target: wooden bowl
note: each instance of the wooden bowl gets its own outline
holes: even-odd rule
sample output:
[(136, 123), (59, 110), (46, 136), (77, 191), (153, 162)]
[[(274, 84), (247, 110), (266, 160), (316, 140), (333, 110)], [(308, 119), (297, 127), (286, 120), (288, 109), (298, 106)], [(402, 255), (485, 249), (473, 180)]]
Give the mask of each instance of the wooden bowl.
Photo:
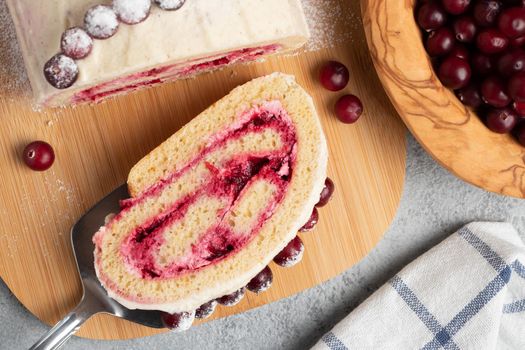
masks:
[(452, 91), (442, 85), (434, 71), (428, 56), (425, 51), (420, 31), (414, 19), (415, 0), (361, 0), (361, 7), (366, 35), (370, 52), (376, 69), (386, 91), (395, 107), (409, 129), (426, 150), (440, 163), (450, 171), (466, 181), (487, 190), (507, 195), (525, 198), (525, 148), (519, 144), (509, 135), (496, 134), (487, 129), (474, 112), (461, 104)]

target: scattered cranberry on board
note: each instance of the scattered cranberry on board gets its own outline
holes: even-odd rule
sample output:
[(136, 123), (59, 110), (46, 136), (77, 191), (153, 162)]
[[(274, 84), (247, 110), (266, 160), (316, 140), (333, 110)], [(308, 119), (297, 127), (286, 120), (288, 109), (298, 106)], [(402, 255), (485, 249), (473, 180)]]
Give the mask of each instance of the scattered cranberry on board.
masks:
[(343, 95), (337, 102), (335, 106), (335, 111), (336, 115), (340, 121), (347, 124), (351, 124), (356, 122), (360, 117), (363, 111), (363, 107), (362, 103), (359, 98), (354, 95)]
[(321, 83), (327, 90), (334, 91), (339, 91), (345, 88), (349, 81), (349, 72), (346, 66), (340, 62), (334, 61), (329, 61), (321, 67), (320, 74), (319, 78)]
[[(327, 90), (334, 91), (339, 91), (345, 88), (349, 81), (349, 71), (345, 65), (337, 61), (329, 61), (321, 67), (319, 78), (320, 82)], [(363, 111), (363, 106), (359, 98), (353, 95), (345, 95), (340, 97), (335, 106), (335, 114), (341, 122), (349, 124), (354, 123), (359, 119)], [(456, 54), (461, 55), (461, 51)]]
[(525, 130), (523, 117), (525, 110), (525, 0), (419, 0), (414, 14), (416, 21), (422, 32), (427, 52), (443, 85), (453, 90), (460, 101), (475, 111), (483, 120), (488, 128), (497, 133), (510, 133), (525, 146)]
[(44, 171), (50, 168), (54, 162), (55, 156), (53, 148), (47, 143), (43, 141), (34, 141), (29, 144), (24, 148), (23, 153), (23, 160), (28, 167), (33, 170), (38, 171)]

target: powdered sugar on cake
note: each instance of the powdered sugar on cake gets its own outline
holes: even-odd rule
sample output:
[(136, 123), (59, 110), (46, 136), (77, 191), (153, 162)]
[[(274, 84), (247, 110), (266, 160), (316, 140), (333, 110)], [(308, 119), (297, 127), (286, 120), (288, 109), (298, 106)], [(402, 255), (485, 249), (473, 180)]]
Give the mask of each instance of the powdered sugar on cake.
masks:
[(157, 3), (161, 9), (166, 10), (176, 10), (180, 8), (184, 5), (185, 1), (186, 0), (155, 0), (155, 3)]
[(119, 19), (123, 22), (127, 24), (136, 24), (141, 22), (147, 18), (149, 14), (151, 6), (151, 0), (113, 0), (113, 7)]
[(302, 260), (302, 258), (304, 254), (304, 245), (303, 247), (292, 255), (289, 255), (284, 261), (281, 265), (283, 267), (291, 267), (295, 265)]
[(86, 13), (84, 24), (87, 31), (91, 36), (97, 39), (106, 39), (114, 35), (118, 29), (119, 25), (118, 19), (116, 14), (111, 7), (103, 5), (98, 5), (89, 9)]
[(209, 317), (215, 310), (218, 303), (216, 300), (212, 300), (202, 305), (198, 308), (197, 309), (195, 313), (195, 317), (199, 319), (204, 319)]
[[(352, 5), (348, 6), (351, 1), (331, 0), (301, 0), (311, 35), (311, 37), (306, 46), (306, 51), (315, 51), (326, 48), (330, 48), (345, 44), (351, 43), (354, 39), (353, 34), (361, 25), (361, 20), (358, 13), (351, 10)], [(359, 11), (359, 5), (354, 8)]]
[(23, 62), (21, 53), (17, 41), (15, 29), (12, 20), (5, 2), (0, 0), (0, 31), (2, 35), (0, 39), (0, 94), (9, 97), (21, 96), (28, 97), (31, 92), (28, 79)]
[(91, 52), (93, 45), (93, 39), (82, 29), (78, 27), (67, 29), (62, 36), (61, 41), (61, 48), (64, 54), (74, 59), (81, 59), (87, 56)]
[(77, 79), (79, 71), (77, 65), (74, 60), (69, 57), (62, 54), (56, 54), (52, 59), (48, 61), (44, 67), (44, 75), (47, 81), (58, 89), (65, 89), (71, 86)]
[[(312, 36), (307, 46), (307, 50), (316, 50), (351, 42), (355, 27), (361, 24), (353, 5), (349, 6), (355, 11), (349, 11), (348, 7), (343, 5), (342, 1), (334, 0), (321, 1), (315, 0), (301, 0), (304, 8)], [(0, 20), (2, 21), (3, 33), (0, 46), (0, 70), (2, 77), (10, 77), (2, 80), (4, 90), (18, 90), (25, 88), (29, 92), (27, 81), (14, 35), (14, 31), (4, 1), (0, 6)], [(55, 24), (45, 20), (47, 30), (35, 32), (38, 37), (31, 39), (37, 42), (44, 43), (44, 47), (56, 45), (64, 29), (59, 22)], [(41, 60), (37, 55), (50, 51), (27, 47), (28, 56), (34, 55), (28, 62), (29, 76), (42, 75), (42, 65), (54, 53), (59, 52), (55, 46), (50, 53), (46, 54), (45, 60)], [(88, 80), (102, 77), (104, 72), (84, 61), (93, 61), (100, 62), (101, 57), (93, 58), (87, 56), (79, 66), (82, 73), (78, 83), (85, 87)], [(7, 2), (15, 4), (14, 8), (23, 10), (25, 6), (29, 6), (39, 13), (46, 13), (45, 8), (48, 2), (41, 0), (7, 0)], [(114, 32), (117, 22), (111, 14), (105, 20), (98, 22), (103, 25), (99, 28), (95, 25), (91, 30), (101, 36)], [(185, 4), (180, 11), (184, 11), (185, 6), (195, 7), (199, 11), (206, 11), (207, 6), (215, 12), (215, 1), (194, 0)], [(34, 84), (35, 92), (38, 103), (42, 103), (42, 96), (50, 97), (51, 91), (55, 96), (57, 92), (44, 87), (40, 82)], [(130, 3), (133, 10), (129, 13), (136, 13), (139, 8), (144, 9), (145, 0), (135, 0)], [(104, 48), (99, 49), (106, 51), (106, 46), (120, 50), (121, 43), (110, 40), (108, 44), (103, 44)], [(159, 2), (168, 6), (178, 6), (179, 0), (165, 0)], [(53, 16), (67, 16), (68, 6), (74, 7), (64, 1), (64, 14), (54, 12)], [(121, 60), (114, 60), (114, 56), (112, 56), (113, 61), (123, 62), (131, 62), (136, 60), (126, 56), (119, 56)], [(117, 68), (105, 63), (107, 71), (118, 72)], [(52, 41), (47, 34), (55, 31), (55, 25), (58, 33)], [(82, 25), (81, 20), (76, 19), (71, 22), (71, 25)], [(149, 33), (148, 21), (137, 25), (138, 27), (146, 25)], [(39, 26), (38, 22), (33, 20), (28, 22)], [(73, 18), (81, 18), (82, 14), (77, 14)], [(99, 41), (95, 41), (95, 46), (102, 45)], [(128, 30), (124, 24), (120, 30)], [(180, 52), (180, 50), (171, 49), (170, 52)], [(134, 45), (130, 45), (130, 50), (134, 51)], [(74, 8), (82, 8), (77, 3)], [(112, 29), (108, 31), (102, 29), (102, 27)], [(155, 10), (156, 6), (152, 6), (151, 11)], [(66, 102), (55, 102), (60, 105)], [(24, 42), (31, 42), (31, 40), (24, 40)], [(115, 52), (110, 48), (108, 52)], [(171, 14), (171, 10), (165, 14)]]

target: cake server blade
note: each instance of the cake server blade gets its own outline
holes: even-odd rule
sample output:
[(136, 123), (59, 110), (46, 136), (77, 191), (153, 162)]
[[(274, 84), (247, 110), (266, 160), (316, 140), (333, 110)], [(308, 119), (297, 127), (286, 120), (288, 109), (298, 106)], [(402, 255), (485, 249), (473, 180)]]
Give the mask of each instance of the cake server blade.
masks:
[(156, 328), (163, 328), (160, 311), (130, 310), (109, 297), (96, 276), (94, 265), (94, 244), (92, 240), (93, 235), (104, 225), (106, 216), (120, 211), (120, 200), (129, 198), (127, 185), (125, 184), (116, 189), (99, 202), (75, 223), (71, 230), (71, 240), (83, 289), (83, 295), (78, 305), (35, 344), (29, 349), (42, 350), (58, 349), (77, 331), (84, 322), (97, 313), (107, 313), (146, 326)]

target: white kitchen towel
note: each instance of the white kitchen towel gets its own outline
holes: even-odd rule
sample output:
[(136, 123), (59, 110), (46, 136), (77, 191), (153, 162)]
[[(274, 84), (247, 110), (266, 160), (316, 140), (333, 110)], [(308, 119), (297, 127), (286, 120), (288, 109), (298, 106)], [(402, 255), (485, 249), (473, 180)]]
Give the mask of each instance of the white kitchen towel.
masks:
[(473, 223), (464, 227), (407, 266), (365, 301), (321, 339), (314, 350), (376, 349), (525, 349), (525, 245), (512, 225), (504, 223)]

